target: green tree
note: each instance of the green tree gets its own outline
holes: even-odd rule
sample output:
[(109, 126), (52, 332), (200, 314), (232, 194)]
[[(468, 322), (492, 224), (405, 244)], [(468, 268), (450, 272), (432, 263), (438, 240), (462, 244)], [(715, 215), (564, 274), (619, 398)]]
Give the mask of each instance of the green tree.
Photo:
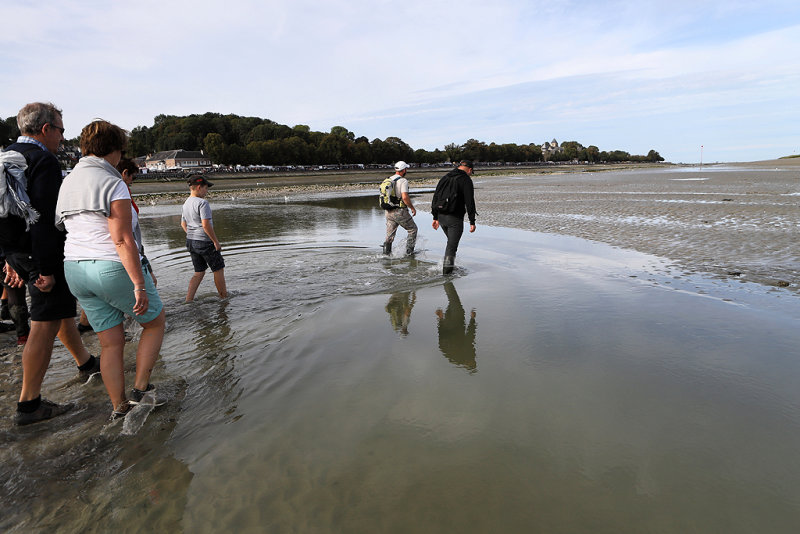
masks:
[(307, 164), (311, 163), (310, 151), (307, 143), (300, 136), (294, 136), (278, 140), (279, 153), (281, 164)]
[(575, 141), (567, 141), (560, 144), (563, 149), (564, 158), (566, 161), (581, 160), (585, 160), (585, 150), (583, 146), (579, 143)]
[(371, 163), (374, 158), (372, 151), (372, 148), (368, 140), (364, 137), (357, 138), (353, 146), (353, 158), (356, 163)]
[(292, 128), (294, 135), (299, 137), (305, 141), (308, 142), (310, 136), (309, 135), (311, 131), (309, 125), (296, 125)]
[(246, 148), (238, 144), (228, 145), (224, 155), (224, 159), (223, 163), (231, 165), (248, 165), (252, 163), (252, 160), (250, 154)]
[(386, 163), (393, 163), (401, 160), (408, 161), (413, 159), (413, 149), (401, 139), (397, 137), (387, 137), (384, 142), (385, 144), (385, 152), (384, 157), (387, 158), (381, 162)]
[(488, 148), (485, 143), (474, 139), (469, 139), (462, 147), (461, 159), (466, 159), (474, 161), (486, 161), (488, 158)]
[(461, 159), (461, 146), (454, 143), (451, 143), (444, 146), (444, 151), (449, 161), (455, 163)]
[(346, 128), (342, 126), (335, 126), (331, 128), (330, 134), (341, 137), (349, 141), (355, 141), (355, 133), (351, 132)]
[(211, 159), (212, 163), (221, 164), (225, 158), (227, 147), (221, 134), (217, 133), (208, 133), (205, 137), (203, 142), (205, 154)]
[(323, 164), (343, 163), (347, 150), (348, 141), (346, 137), (332, 133), (325, 136), (319, 146), (318, 151), (318, 156)]

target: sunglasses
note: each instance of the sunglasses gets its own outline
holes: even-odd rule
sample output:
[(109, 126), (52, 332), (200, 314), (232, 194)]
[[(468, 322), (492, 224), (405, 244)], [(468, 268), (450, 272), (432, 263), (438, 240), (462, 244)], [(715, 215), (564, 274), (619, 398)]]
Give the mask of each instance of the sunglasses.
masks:
[(48, 124), (51, 125), (49, 126), (58, 130), (63, 137), (64, 131), (65, 133), (65, 128), (56, 126), (52, 124)]

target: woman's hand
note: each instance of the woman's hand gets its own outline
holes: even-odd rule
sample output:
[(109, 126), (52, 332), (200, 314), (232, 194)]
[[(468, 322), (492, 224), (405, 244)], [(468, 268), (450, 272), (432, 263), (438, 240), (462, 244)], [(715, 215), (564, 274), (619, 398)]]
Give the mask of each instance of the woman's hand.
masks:
[(133, 310), (136, 315), (142, 315), (146, 313), (149, 306), (149, 301), (146, 290), (135, 289), (134, 292), (136, 301)]

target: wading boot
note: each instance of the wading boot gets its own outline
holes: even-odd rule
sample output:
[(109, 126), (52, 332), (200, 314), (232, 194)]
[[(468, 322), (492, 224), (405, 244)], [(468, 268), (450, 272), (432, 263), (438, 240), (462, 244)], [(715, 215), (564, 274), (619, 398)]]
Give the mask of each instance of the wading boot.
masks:
[(383, 245), (383, 253), (387, 255), (391, 255), (392, 247), (392, 242), (384, 242)]
[(406, 248), (406, 255), (413, 255), (414, 253), (415, 244), (413, 243), (407, 243)]
[(447, 275), (452, 273), (454, 268), (454, 256), (445, 256), (443, 262), (443, 274)]

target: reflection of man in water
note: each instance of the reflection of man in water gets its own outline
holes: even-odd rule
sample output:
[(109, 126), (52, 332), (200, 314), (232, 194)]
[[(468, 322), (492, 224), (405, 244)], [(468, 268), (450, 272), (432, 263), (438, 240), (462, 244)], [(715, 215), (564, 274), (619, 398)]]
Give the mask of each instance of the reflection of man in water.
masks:
[(443, 355), (454, 364), (475, 372), (477, 368), (475, 343), (476, 325), (476, 311), (471, 309), (469, 324), (466, 324), (466, 314), (455, 287), (451, 281), (443, 285), (448, 298), (447, 310), (443, 312), (441, 308), (436, 310), (438, 321), (439, 347)]
[(396, 331), (404, 336), (408, 335), (408, 327), (410, 320), (410, 315), (416, 299), (415, 292), (403, 292), (401, 293), (393, 293), (390, 297), (385, 309), (389, 314), (392, 325), (395, 331)]

